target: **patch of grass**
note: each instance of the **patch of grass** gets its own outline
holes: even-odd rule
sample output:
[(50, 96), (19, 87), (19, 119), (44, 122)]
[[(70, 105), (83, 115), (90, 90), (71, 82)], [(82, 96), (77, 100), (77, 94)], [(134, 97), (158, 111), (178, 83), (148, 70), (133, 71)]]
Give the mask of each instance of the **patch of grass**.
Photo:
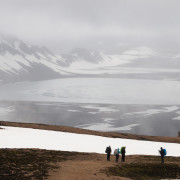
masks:
[(33, 179), (37, 179), (39, 180), (44, 179), (48, 177), (48, 170), (52, 169), (54, 170), (58, 168), (57, 162), (59, 162), (67, 160), (69, 158), (73, 159), (72, 158), (72, 156), (76, 156), (78, 154), (76, 153), (70, 152), (72, 153), (66, 152), (56, 151), (52, 151), (33, 149), (0, 149), (0, 179), (7, 180), (17, 179), (20, 180)]
[(156, 180), (164, 178), (179, 178), (180, 176), (180, 168), (178, 164), (172, 163), (168, 164), (150, 163), (143, 164), (137, 163), (132, 163), (130, 164), (122, 164), (121, 166), (111, 167), (106, 170), (106, 174), (110, 176), (110, 175), (123, 177), (127, 177), (131, 178), (135, 180)]

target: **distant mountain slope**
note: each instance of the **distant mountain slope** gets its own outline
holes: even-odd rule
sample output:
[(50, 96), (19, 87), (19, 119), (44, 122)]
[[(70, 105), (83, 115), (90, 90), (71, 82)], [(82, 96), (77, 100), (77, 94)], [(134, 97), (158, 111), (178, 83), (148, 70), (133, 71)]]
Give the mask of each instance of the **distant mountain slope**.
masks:
[[(28, 45), (22, 41), (14, 37), (7, 37), (1, 36), (0, 39), (0, 82), (4, 82), (21, 81), (28, 80), (32, 81), (37, 80), (44, 80), (48, 79), (59, 78), (63, 76), (78, 74), (78, 73), (83, 74), (90, 74), (86, 70), (87, 68), (91, 68), (95, 69), (100, 67), (111, 66), (119, 64), (127, 63), (128, 61), (124, 60), (120, 60), (117, 55), (106, 55), (102, 53), (97, 52), (93, 52), (86, 49), (80, 48), (73, 49), (70, 53), (59, 55), (55, 55), (49, 50), (45, 47), (40, 47), (32, 45)], [(84, 69), (84, 72), (77, 71), (80, 69)]]
[(61, 64), (64, 68), (65, 69), (75, 74), (88, 75), (96, 75), (108, 73), (108, 74), (112, 72), (111, 70), (105, 69), (107, 68), (115, 66), (121, 66), (122, 64), (126, 64), (131, 62), (127, 59), (125, 59), (121, 58), (121, 56), (117, 54), (109, 55), (111, 54), (106, 54), (102, 52), (90, 51), (86, 49), (82, 48), (74, 48), (70, 53), (66, 54), (62, 54), (61, 56), (64, 60), (64, 64)]
[[(137, 77), (138, 74), (142, 74), (141, 79), (151, 73), (170, 73), (167, 75), (163, 75), (163, 78), (175, 78), (180, 72), (180, 54), (174, 55), (154, 50), (148, 47), (138, 47), (124, 50), (124, 51), (118, 54), (106, 54), (102, 52), (90, 51), (84, 48), (75, 48), (70, 52), (66, 54), (61, 54), (57, 55), (53, 54), (50, 50), (45, 47), (40, 47), (32, 45), (29, 45), (18, 39), (14, 37), (8, 37), (0, 36), (0, 83), (4, 82), (21, 81), (29, 80), (31, 81), (52, 79), (57, 78), (61, 78), (62, 76), (87, 75), (112, 74), (116, 75), (120, 75), (124, 77), (124, 74), (131, 74), (130, 77)], [(177, 73), (172, 76), (171, 72)], [(153, 77), (152, 75), (148, 75), (149, 78)]]
[(62, 70), (60, 65), (62, 61), (61, 57), (57, 57), (50, 51), (47, 48), (43, 47), (39, 47), (25, 44), (24, 42), (18, 39), (14, 38), (7, 38), (1, 37), (0, 44), (0, 80), (3, 81), (7, 81), (5, 82), (16, 80), (20, 81), (23, 80), (39, 80), (55, 78), (61, 77), (63, 75), (70, 75), (71, 73), (66, 72)]

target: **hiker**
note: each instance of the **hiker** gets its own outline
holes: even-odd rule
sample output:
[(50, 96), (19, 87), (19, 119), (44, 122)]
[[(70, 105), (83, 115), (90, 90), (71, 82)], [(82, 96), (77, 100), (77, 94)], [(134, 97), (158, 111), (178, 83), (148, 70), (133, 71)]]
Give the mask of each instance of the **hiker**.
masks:
[(114, 154), (116, 157), (116, 162), (118, 163), (120, 151), (119, 148), (114, 150)]
[(126, 149), (125, 151), (126, 147), (121, 147), (121, 154), (122, 156), (121, 161), (124, 162), (125, 162), (125, 157)]
[(111, 146), (107, 146), (109, 147), (106, 147), (106, 149), (105, 153), (107, 153), (107, 161), (110, 161), (111, 148)]
[(166, 154), (166, 149), (164, 149), (161, 147), (159, 151), (159, 152), (161, 156), (161, 162), (163, 165), (164, 161), (164, 157)]

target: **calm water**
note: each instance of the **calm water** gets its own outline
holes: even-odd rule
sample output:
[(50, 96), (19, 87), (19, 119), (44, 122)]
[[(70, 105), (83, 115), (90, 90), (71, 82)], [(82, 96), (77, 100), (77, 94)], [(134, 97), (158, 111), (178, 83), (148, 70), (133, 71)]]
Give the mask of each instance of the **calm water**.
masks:
[(61, 79), (36, 82), (24, 82), (1, 85), (0, 88), (0, 120), (7, 121), (22, 122), (48, 124), (69, 126), (101, 131), (109, 131), (124, 132), (138, 134), (165, 136), (176, 136), (180, 130), (180, 81), (164, 80), (122, 79), (110, 78), (67, 78), (65, 79)]
[(96, 104), (69, 103), (47, 102), (25, 102), (9, 101), (7, 102), (0, 102), (0, 120), (6, 121), (35, 123), (57, 125), (69, 126), (101, 131), (112, 131), (129, 133), (149, 135), (166, 136), (177, 136), (178, 132), (180, 129), (180, 114), (178, 114), (180, 110), (180, 106), (152, 105), (124, 105)]
[(55, 80), (31, 82), (24, 82), (8, 84), (0, 86), (0, 100), (31, 101), (47, 101), (56, 102), (83, 103), (87, 103), (120, 104), (152, 104), (156, 105), (179, 104), (180, 106), (180, 81), (164, 80), (154, 80), (132, 79), (106, 78), (65, 78)]

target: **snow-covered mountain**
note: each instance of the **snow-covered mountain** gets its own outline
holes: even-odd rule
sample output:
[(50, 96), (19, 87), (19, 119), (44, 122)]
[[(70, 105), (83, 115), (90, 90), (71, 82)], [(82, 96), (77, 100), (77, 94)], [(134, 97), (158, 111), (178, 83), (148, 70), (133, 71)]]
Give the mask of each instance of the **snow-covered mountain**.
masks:
[(117, 54), (112, 54), (114, 55), (108, 54), (106, 54), (102, 52), (92, 51), (82, 48), (74, 48), (70, 53), (66, 54), (62, 54), (61, 57), (62, 57), (64, 61), (61, 64), (64, 68), (65, 69), (76, 74), (103, 74), (107, 71), (102, 69), (109, 67), (118, 66), (125, 64), (130, 63), (129, 59), (123, 58), (121, 58), (121, 55)]
[(141, 46), (143, 47), (138, 47), (124, 50), (119, 53), (115, 54), (106, 54), (102, 52), (95, 52), (80, 48), (75, 49), (68, 54), (62, 55), (64, 62), (65, 62), (63, 66), (69, 71), (74, 73), (85, 74), (104, 75), (102, 74), (108, 75), (112, 75), (116, 77), (137, 78), (144, 79), (142, 78), (155, 79), (179, 79), (180, 69), (180, 56), (153, 49), (152, 48)]
[[(120, 60), (117, 55), (106, 55), (102, 53), (89, 51), (89, 50), (81, 48), (77, 48), (66, 54), (58, 55), (53, 54), (52, 52), (45, 47), (40, 47), (32, 45), (29, 45), (18, 39), (14, 37), (8, 37), (0, 36), (0, 82), (6, 82), (30, 80), (43, 80), (57, 78), (64, 76), (79, 74), (92, 74), (98, 72), (87, 72), (86, 70), (90, 68), (95, 69), (102, 67), (115, 65), (125, 63), (128, 61)], [(80, 71), (82, 69), (85, 71)]]
[[(45, 47), (40, 47), (32, 45), (29, 45), (18, 39), (14, 37), (8, 37), (0, 36), (0, 83), (3, 82), (21, 81), (28, 80), (32, 81), (59, 78), (63, 76), (86, 75), (98, 75), (111, 74), (120, 75), (124, 77), (124, 74), (130, 74), (131, 78), (134, 73), (136, 78), (136, 75), (143, 74), (141, 78), (145, 75), (152, 73), (167, 73), (171, 72), (176, 73), (180, 73), (180, 55), (173, 55), (162, 52), (158, 52), (148, 47), (139, 47), (128, 49), (122, 51), (118, 54), (106, 54), (102, 52), (92, 51), (82, 48), (75, 48), (70, 52), (66, 54), (62, 54), (56, 55), (49, 50)], [(172, 78), (169, 73), (167, 77), (163, 75), (163, 77), (168, 78)], [(153, 77), (148, 75), (148, 79), (149, 78)], [(173, 75), (173, 79), (176, 75)]]
[(84, 48), (77, 48), (73, 49), (70, 53), (66, 54), (62, 54), (62, 57), (66, 60), (64, 65), (68, 66), (72, 64), (73, 62), (82, 61), (86, 61), (90, 63), (94, 63), (96, 64), (105, 60), (103, 58), (100, 54), (101, 53), (96, 52), (92, 52)]
[(62, 76), (63, 75), (69, 75), (71, 74), (62, 70), (60, 65), (61, 65), (63, 61), (61, 57), (57, 57), (50, 51), (45, 47), (41, 47), (29, 45), (26, 44), (22, 41), (16, 38), (12, 37), (8, 38), (9, 37), (1, 37), (0, 44), (0, 80), (6, 82), (11, 81), (32, 80), (39, 80), (57, 78)]

